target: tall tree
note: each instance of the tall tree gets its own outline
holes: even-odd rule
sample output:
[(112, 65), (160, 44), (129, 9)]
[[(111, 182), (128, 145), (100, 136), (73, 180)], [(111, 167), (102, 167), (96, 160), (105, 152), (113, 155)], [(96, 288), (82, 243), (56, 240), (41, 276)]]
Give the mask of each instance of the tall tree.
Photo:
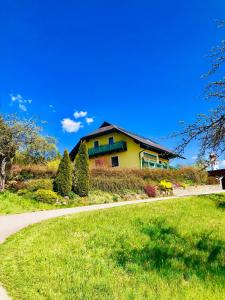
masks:
[(66, 150), (65, 149), (64, 154), (60, 162), (56, 177), (54, 181), (54, 191), (59, 193), (60, 195), (64, 196), (68, 196), (71, 191), (72, 187), (72, 166), (68, 151)]
[(82, 197), (88, 195), (89, 191), (89, 162), (88, 164), (89, 159), (86, 144), (85, 142), (81, 142), (78, 153), (75, 159), (74, 170), (73, 190), (75, 193)]
[[(213, 108), (206, 114), (199, 114), (194, 122), (188, 125), (184, 124), (183, 130), (174, 136), (181, 136), (181, 141), (177, 148), (177, 152), (182, 153), (188, 144), (193, 141), (198, 141), (200, 146), (199, 156), (199, 160), (208, 161), (204, 159), (211, 153), (214, 153), (218, 156), (224, 156), (225, 152), (225, 78), (224, 73), (225, 51), (225, 40), (222, 40), (220, 44), (212, 49), (209, 55), (211, 62), (211, 66), (209, 70), (203, 77), (208, 79), (213, 78), (207, 85), (204, 94), (206, 99), (212, 101)], [(219, 27), (225, 27), (225, 21), (219, 22)]]
[(0, 115), (0, 192), (4, 191), (5, 186), (6, 174), (6, 168), (7, 164), (9, 164), (11, 160), (14, 156), (16, 151), (16, 145), (13, 138), (13, 134), (11, 129), (10, 128), (4, 121), (2, 117)]
[[(4, 191), (7, 167), (15, 156), (17, 152), (26, 153), (26, 161), (30, 163), (29, 159), (31, 158), (35, 160), (41, 161), (40, 156), (40, 152), (43, 157), (47, 155), (47, 144), (50, 149), (55, 149), (55, 153), (57, 154), (55, 143), (52, 147), (47, 138), (41, 135), (42, 127), (38, 125), (37, 121), (32, 118), (28, 119), (20, 119), (15, 116), (8, 116), (4, 118), (0, 114), (0, 182), (0, 192)], [(45, 141), (45, 143), (42, 142)]]

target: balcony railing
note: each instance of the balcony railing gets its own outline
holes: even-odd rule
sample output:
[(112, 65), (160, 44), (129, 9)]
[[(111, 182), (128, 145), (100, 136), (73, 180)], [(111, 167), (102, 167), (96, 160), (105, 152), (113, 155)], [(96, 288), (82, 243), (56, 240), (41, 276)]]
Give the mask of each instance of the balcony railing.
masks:
[(164, 163), (159, 163), (151, 161), (144, 160), (143, 162), (142, 160), (142, 168), (149, 168), (164, 169), (168, 169), (171, 167), (168, 164)]
[(117, 152), (126, 151), (127, 149), (127, 145), (125, 141), (121, 141), (110, 144), (102, 145), (101, 145), (97, 147), (91, 148), (88, 149), (88, 151), (89, 157), (94, 156), (96, 156), (104, 154), (113, 152)]

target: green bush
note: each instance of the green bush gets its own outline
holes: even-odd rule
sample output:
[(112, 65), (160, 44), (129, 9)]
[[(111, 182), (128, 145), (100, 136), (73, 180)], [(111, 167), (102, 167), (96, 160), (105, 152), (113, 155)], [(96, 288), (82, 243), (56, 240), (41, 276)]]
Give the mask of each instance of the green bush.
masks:
[(89, 198), (90, 204), (95, 204), (108, 203), (117, 202), (121, 200), (121, 199), (120, 195), (101, 191), (101, 190), (90, 191)]
[(43, 202), (45, 203), (54, 204), (59, 198), (59, 196), (55, 192), (51, 190), (40, 189), (35, 192), (34, 191), (33, 198), (37, 201)]
[(35, 191), (41, 189), (52, 190), (53, 188), (53, 184), (52, 179), (32, 179), (34, 180), (30, 180), (26, 182), (25, 183), (25, 188), (30, 191)]
[(26, 194), (30, 193), (30, 191), (26, 189), (20, 189), (17, 193), (17, 195), (21, 196), (28, 195)]
[(18, 180), (19, 180), (23, 181), (28, 180), (34, 177), (32, 173), (25, 169), (22, 169), (19, 175), (18, 176)]
[(87, 149), (86, 144), (85, 142), (81, 142), (78, 153), (75, 159), (74, 170), (74, 174), (73, 191), (81, 197), (88, 196), (89, 188), (89, 168), (88, 161), (89, 161)]
[(54, 186), (54, 191), (58, 193), (62, 196), (68, 196), (71, 191), (72, 187), (72, 165), (70, 159), (69, 154), (67, 150), (66, 151), (65, 149), (64, 154), (60, 162), (56, 177), (54, 181), (53, 188)]

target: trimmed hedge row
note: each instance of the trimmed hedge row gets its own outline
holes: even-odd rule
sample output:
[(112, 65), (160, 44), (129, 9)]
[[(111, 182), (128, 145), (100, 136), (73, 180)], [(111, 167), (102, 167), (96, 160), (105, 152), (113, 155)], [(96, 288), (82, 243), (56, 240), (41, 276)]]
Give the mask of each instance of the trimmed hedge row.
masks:
[(144, 191), (144, 187), (146, 186), (146, 182), (141, 178), (135, 176), (131, 176), (123, 178), (96, 176), (98, 177), (91, 177), (90, 182), (90, 186), (91, 190), (100, 190), (108, 192), (115, 193), (123, 194), (128, 190), (136, 192), (143, 191)]
[(121, 179), (133, 177), (137, 177), (149, 182), (153, 181), (157, 183), (164, 179), (173, 182), (186, 182), (192, 184), (206, 184), (208, 177), (207, 172), (198, 168), (190, 167), (184, 167), (180, 169), (170, 169), (166, 170), (158, 169), (95, 169), (91, 170), (91, 177), (93, 181), (96, 177), (103, 178), (119, 178)]
[(176, 184), (180, 185), (185, 184), (197, 185), (206, 184), (208, 179), (207, 171), (203, 171), (197, 168), (189, 167), (185, 167), (180, 169), (165, 170), (157, 169), (144, 169), (140, 170), (134, 169), (95, 169), (91, 170), (90, 182), (90, 186), (92, 190), (98, 189), (104, 191), (115, 193), (123, 193), (125, 189), (137, 192), (139, 191), (143, 191), (147, 185), (157, 185), (163, 180), (168, 181), (176, 185)]

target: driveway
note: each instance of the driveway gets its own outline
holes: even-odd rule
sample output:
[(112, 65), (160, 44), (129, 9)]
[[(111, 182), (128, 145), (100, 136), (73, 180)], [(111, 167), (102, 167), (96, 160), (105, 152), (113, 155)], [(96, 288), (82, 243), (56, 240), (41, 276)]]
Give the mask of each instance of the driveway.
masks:
[[(177, 196), (172, 196), (168, 197), (163, 197), (140, 200), (125, 201), (121, 202), (103, 204), (79, 207), (60, 209), (34, 212), (26, 213), (11, 215), (4, 215), (0, 216), (0, 244), (4, 243), (7, 238), (20, 230), (32, 224), (38, 223), (45, 220), (62, 216), (66, 215), (79, 213), (82, 212), (100, 210), (110, 208), (123, 206), (142, 203), (149, 203), (159, 201), (164, 201), (177, 198), (182, 198)], [(0, 300), (8, 300), (10, 299), (3, 287), (0, 286)], [(210, 193), (196, 193), (182, 196), (183, 197), (208, 194)], [(210, 194), (224, 192), (225, 191), (219, 190), (216, 192)]]

